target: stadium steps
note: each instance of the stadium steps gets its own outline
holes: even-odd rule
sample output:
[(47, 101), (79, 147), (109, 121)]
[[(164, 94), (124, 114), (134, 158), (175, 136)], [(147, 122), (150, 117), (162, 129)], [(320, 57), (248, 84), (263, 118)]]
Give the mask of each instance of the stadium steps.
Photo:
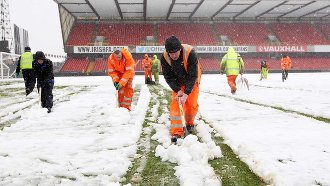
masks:
[(91, 72), (102, 72), (106, 73), (107, 71), (107, 60), (103, 58), (96, 58), (94, 68), (93, 66), (93, 71)]
[(152, 27), (153, 37), (154, 35), (154, 41), (156, 42), (155, 45), (159, 45), (160, 42), (158, 40), (158, 32), (156, 24), (155, 23)]
[(269, 30), (271, 33), (272, 34), (276, 37), (279, 43), (277, 43), (277, 45), (281, 45), (282, 43), (282, 42), (277, 34), (269, 24), (267, 24), (267, 26)]
[(215, 44), (220, 45), (222, 45), (221, 39), (220, 38), (219, 33), (217, 33), (216, 29), (217, 31), (215, 24), (211, 24), (211, 30), (214, 36), (217, 43)]
[(326, 32), (324, 32), (324, 30), (320, 27), (322, 26), (318, 25), (312, 24), (312, 27), (318, 31), (320, 34), (321, 32), (322, 37), (323, 35), (325, 39), (326, 38), (327, 41), (330, 42), (330, 38)]
[(93, 70), (95, 65), (95, 61), (90, 61), (88, 64), (86, 72), (86, 74), (90, 74)]

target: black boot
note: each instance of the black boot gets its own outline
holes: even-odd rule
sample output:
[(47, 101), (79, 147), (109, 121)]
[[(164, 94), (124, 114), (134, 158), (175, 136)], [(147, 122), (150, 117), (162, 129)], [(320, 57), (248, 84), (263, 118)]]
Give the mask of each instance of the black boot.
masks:
[(176, 144), (176, 143), (179, 137), (180, 138), (182, 137), (180, 136), (176, 134), (177, 135), (173, 135), (171, 138), (171, 142), (175, 144)]
[(50, 113), (51, 112), (51, 108), (49, 106), (47, 109), (47, 113)]
[(195, 130), (195, 125), (194, 124), (192, 125), (186, 125), (187, 132), (188, 131), (191, 135)]

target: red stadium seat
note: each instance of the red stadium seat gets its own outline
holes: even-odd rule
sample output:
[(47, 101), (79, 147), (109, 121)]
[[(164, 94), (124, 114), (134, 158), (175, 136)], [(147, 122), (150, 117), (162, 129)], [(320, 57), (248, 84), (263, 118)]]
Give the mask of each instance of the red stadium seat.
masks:
[(235, 45), (266, 45), (267, 43), (267, 39), (268, 35), (272, 35), (271, 31), (269, 30), (267, 24), (263, 24), (255, 23), (256, 24), (248, 23), (241, 24), (237, 23), (220, 23), (222, 24), (217, 24), (216, 27), (217, 34), (229, 36)]
[(66, 70), (66, 72), (70, 71), (75, 72), (85, 72), (87, 68), (88, 64), (88, 60), (84, 58), (85, 59), (81, 59), (69, 58), (65, 63), (60, 71), (61, 72), (65, 72)]
[(284, 23), (275, 23), (277, 24), (272, 24), (270, 25), (272, 29), (278, 37), (283, 44), (292, 45), (324, 45), (329, 44), (329, 43), (325, 37), (316, 29), (310, 24), (304, 23), (292, 23), (288, 24)]
[(92, 36), (95, 25), (96, 24), (87, 24), (77, 23), (72, 29), (68, 38), (67, 45), (71, 46), (74, 45), (89, 45), (91, 42), (92, 44)]
[(106, 45), (125, 45), (123, 46), (132, 45), (140, 45), (146, 38), (146, 36), (153, 36), (152, 28), (152, 24), (101, 24), (99, 27), (99, 31), (97, 35), (105, 36), (107, 41), (106, 40)]
[(182, 43), (184, 43), (192, 45), (213, 45), (217, 44), (217, 42), (212, 31), (212, 27), (210, 24), (194, 23), (170, 23), (168, 24), (158, 24), (157, 26), (158, 40), (162, 46), (165, 42), (166, 38), (167, 38), (172, 35), (175, 35), (179, 38)]

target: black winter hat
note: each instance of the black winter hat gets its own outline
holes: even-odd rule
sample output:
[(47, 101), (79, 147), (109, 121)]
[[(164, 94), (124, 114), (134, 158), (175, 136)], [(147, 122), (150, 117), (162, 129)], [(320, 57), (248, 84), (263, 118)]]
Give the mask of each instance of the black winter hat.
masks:
[(35, 58), (36, 60), (41, 59), (45, 59), (45, 55), (44, 54), (42, 51), (37, 51), (35, 55)]
[(31, 51), (31, 48), (28, 46), (27, 46), (23, 49), (26, 51)]
[(165, 48), (168, 53), (172, 53), (176, 52), (181, 49), (181, 43), (177, 37), (173, 35), (171, 36), (170, 37), (166, 39), (165, 44)]

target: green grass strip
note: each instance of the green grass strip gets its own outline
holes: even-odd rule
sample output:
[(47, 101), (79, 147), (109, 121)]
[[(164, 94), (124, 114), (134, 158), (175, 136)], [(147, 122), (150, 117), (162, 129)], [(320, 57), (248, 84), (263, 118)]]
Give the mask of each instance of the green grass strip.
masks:
[[(222, 186), (261, 186), (268, 185), (264, 181), (253, 172), (249, 168), (244, 162), (242, 162), (228, 145), (223, 143), (224, 139), (221, 137), (215, 137), (214, 133), (212, 133), (212, 138), (216, 145), (220, 146), (223, 156), (223, 157), (208, 161), (213, 168), (216, 174), (220, 177), (222, 182)], [(198, 118), (201, 120), (206, 124), (207, 124), (211, 127), (209, 123), (202, 118)]]
[(222, 144), (223, 140), (221, 137), (213, 137), (214, 142), (215, 140), (216, 145), (220, 146), (220, 147), (222, 151), (223, 157), (209, 161), (211, 165), (214, 169), (215, 173), (221, 177), (222, 183), (223, 186), (262, 186), (267, 185), (263, 180), (250, 170), (248, 166), (237, 157), (237, 156), (232, 150), (229, 146), (223, 143)]
[[(126, 184), (130, 183), (134, 185), (175, 185), (173, 186), (179, 185), (177, 178), (174, 175), (175, 170), (174, 169), (175, 165), (167, 162), (162, 162), (160, 158), (155, 156), (155, 150), (158, 144), (158, 142), (150, 139), (155, 132), (156, 131), (152, 130), (151, 134), (142, 133), (139, 141), (143, 141), (150, 140), (150, 149), (140, 144), (138, 148), (137, 154), (141, 156), (140, 158), (136, 158), (132, 163), (132, 167), (128, 171), (125, 176), (126, 180), (120, 183), (122, 184)], [(149, 86), (152, 96), (151, 100), (149, 104), (149, 108), (146, 114), (145, 119), (143, 124), (143, 128), (151, 127), (151, 124), (155, 121), (151, 121), (147, 118), (152, 117), (151, 107), (156, 104), (156, 100), (161, 100), (159, 93), (159, 87), (153, 86)], [(158, 111), (163, 106), (161, 102)], [(144, 167), (140, 165), (145, 164)], [(137, 170), (142, 168), (144, 170)], [(162, 112), (158, 112), (159, 114)]]
[[(175, 186), (180, 185), (179, 181), (175, 175), (174, 174), (175, 172), (174, 167), (177, 165), (169, 162), (163, 162), (160, 158), (155, 156), (155, 150), (158, 144), (158, 142), (153, 140), (151, 140), (151, 144), (146, 166), (142, 173), (143, 182), (144, 183), (140, 185), (168, 185)], [(167, 91), (163, 92), (165, 93), (165, 97), (161, 95), (160, 96), (160, 91), (164, 91), (164, 88), (160, 85), (149, 85), (152, 95), (155, 99), (159, 100), (158, 117), (160, 117), (162, 112), (161, 110), (164, 109), (168, 109), (169, 103), (165, 105), (162, 101), (162, 100), (167, 99), (168, 101), (168, 94), (166, 94)], [(151, 136), (156, 132), (153, 129)]]
[(173, 164), (168, 162), (163, 162), (159, 157), (155, 157), (155, 150), (158, 144), (157, 142), (152, 140), (151, 144), (151, 148), (148, 154), (147, 159), (147, 163), (142, 173), (142, 176), (143, 180), (141, 185), (167, 185), (176, 186), (180, 185), (178, 180), (174, 174), (175, 173), (174, 166), (177, 164)]

